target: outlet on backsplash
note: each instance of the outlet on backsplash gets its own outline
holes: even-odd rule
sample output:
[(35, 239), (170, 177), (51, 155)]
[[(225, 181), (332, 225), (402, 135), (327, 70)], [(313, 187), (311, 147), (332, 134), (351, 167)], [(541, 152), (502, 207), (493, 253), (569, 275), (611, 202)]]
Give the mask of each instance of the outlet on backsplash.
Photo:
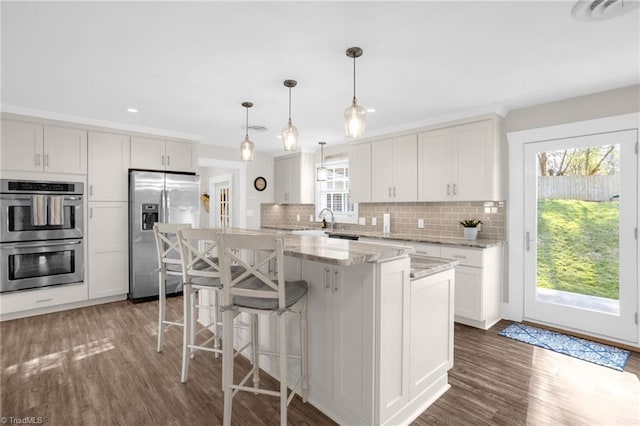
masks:
[(418, 225), (417, 225), (419, 229), (423, 229), (424, 227), (424, 219), (420, 218), (422, 219), (418, 219)]
[(378, 225), (377, 224), (377, 219), (376, 217), (372, 217), (371, 221), (371, 225), (374, 226)]

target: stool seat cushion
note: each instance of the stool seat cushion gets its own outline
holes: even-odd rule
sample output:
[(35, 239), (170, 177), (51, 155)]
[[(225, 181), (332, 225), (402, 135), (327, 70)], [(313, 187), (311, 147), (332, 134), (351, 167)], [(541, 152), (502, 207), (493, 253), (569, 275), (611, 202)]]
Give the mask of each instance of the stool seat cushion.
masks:
[[(218, 288), (222, 288), (222, 285), (220, 277), (213, 277), (195, 276), (191, 276), (191, 284), (194, 285), (213, 287)], [(234, 264), (231, 268), (232, 278), (233, 279), (237, 277), (245, 271), (245, 268)], [(208, 268), (199, 270), (205, 272), (214, 271), (209, 264)]]
[[(233, 304), (237, 306), (256, 309), (267, 310), (279, 310), (279, 303), (277, 298), (266, 298), (242, 296), (234, 296), (233, 300)], [(286, 308), (289, 308), (299, 301), (308, 291), (308, 283), (303, 280), (297, 281), (285, 281), (285, 300)], [(236, 288), (255, 290), (275, 291), (265, 283), (256, 277), (250, 277), (237, 284)]]
[[(182, 272), (182, 263), (180, 262), (178, 263), (166, 263), (166, 267), (167, 271), (178, 272)], [(203, 270), (211, 268), (211, 267), (208, 263), (201, 259), (199, 259), (194, 265), (193, 269), (198, 270)], [(217, 264), (219, 263), (217, 258), (213, 258), (212, 261)]]

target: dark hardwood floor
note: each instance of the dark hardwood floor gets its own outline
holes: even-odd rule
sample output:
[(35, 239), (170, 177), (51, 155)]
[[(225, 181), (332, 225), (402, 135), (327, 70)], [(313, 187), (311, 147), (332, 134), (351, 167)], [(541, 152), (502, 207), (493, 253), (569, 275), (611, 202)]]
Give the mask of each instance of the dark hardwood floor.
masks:
[[(1, 417), (41, 417), (44, 425), (206, 425), (220, 424), (222, 420), (221, 360), (201, 352), (191, 364), (188, 384), (180, 383), (181, 330), (173, 328), (166, 333), (164, 353), (156, 353), (156, 302), (137, 304), (119, 302), (0, 323), (0, 377)], [(455, 327), (455, 365), (448, 378), (452, 388), (415, 421), (416, 425), (452, 424), (461, 425), (596, 425), (640, 425), (640, 354), (633, 353), (623, 373), (514, 341), (496, 334), (510, 323), (503, 321), (487, 332), (460, 325)], [(278, 398), (241, 393), (234, 400), (234, 424), (279, 424)], [(289, 407), (289, 423), (299, 425), (334, 424), (325, 415), (296, 397)], [(170, 298), (168, 304), (170, 313), (177, 317), (182, 309), (181, 298)], [(236, 363), (238, 376), (248, 370), (248, 363), (243, 360)], [(262, 379), (276, 389), (277, 383), (264, 374)]]

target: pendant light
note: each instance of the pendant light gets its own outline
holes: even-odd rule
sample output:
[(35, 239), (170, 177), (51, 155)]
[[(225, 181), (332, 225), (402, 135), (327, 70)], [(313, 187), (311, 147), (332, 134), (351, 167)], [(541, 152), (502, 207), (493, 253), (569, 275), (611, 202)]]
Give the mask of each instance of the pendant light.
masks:
[(356, 97), (356, 69), (355, 60), (363, 54), (363, 50), (358, 47), (350, 47), (346, 52), (347, 56), (353, 59), (353, 95), (352, 104), (346, 108), (344, 113), (345, 125), (345, 129), (347, 137), (354, 138), (364, 136), (366, 111), (362, 106), (358, 105)]
[(246, 128), (245, 140), (240, 144), (241, 158), (244, 161), (252, 161), (254, 153), (254, 143), (249, 140), (248, 135), (248, 114), (249, 108), (253, 107), (253, 102), (243, 102), (242, 106), (246, 108), (246, 121), (245, 130)]
[(297, 85), (297, 81), (293, 80), (286, 80), (282, 83), (289, 89), (289, 116), (287, 125), (283, 129), (281, 134), (282, 138), (283, 146), (285, 151), (297, 151), (298, 131), (295, 126), (293, 126), (291, 118), (291, 89)]
[(328, 175), (328, 170), (324, 165), (324, 153), (323, 149), (326, 142), (318, 142), (321, 148), (321, 167), (317, 169), (317, 181), (327, 181)]

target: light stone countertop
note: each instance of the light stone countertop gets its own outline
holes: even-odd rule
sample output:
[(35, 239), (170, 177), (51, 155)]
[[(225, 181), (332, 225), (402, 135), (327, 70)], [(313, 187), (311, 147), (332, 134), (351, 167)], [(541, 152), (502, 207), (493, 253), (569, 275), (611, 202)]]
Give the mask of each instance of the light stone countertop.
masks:
[[(304, 235), (284, 234), (285, 238), (284, 255), (333, 265), (346, 266), (376, 262), (397, 257), (407, 256), (414, 249), (409, 246), (383, 244), (335, 239), (311, 235)], [(235, 228), (227, 228), (222, 233), (237, 234), (275, 234), (282, 235), (284, 232), (245, 229)]]
[(447, 259), (431, 257), (415, 254), (410, 254), (411, 262), (411, 280), (415, 280), (454, 268), (460, 261)]
[[(334, 230), (326, 229), (326, 233), (349, 235), (356, 235), (363, 238), (373, 238), (383, 240), (395, 240), (413, 242), (435, 244), (447, 246), (475, 248), (487, 248), (504, 245), (506, 241), (500, 240), (479, 239), (473, 240), (469, 240), (461, 238), (446, 238), (435, 236), (395, 233), (390, 233), (386, 234), (375, 232), (360, 232), (356, 230)], [(263, 227), (264, 230), (294, 231), (301, 230), (321, 230), (321, 228), (308, 226), (283, 225), (276, 227)]]

